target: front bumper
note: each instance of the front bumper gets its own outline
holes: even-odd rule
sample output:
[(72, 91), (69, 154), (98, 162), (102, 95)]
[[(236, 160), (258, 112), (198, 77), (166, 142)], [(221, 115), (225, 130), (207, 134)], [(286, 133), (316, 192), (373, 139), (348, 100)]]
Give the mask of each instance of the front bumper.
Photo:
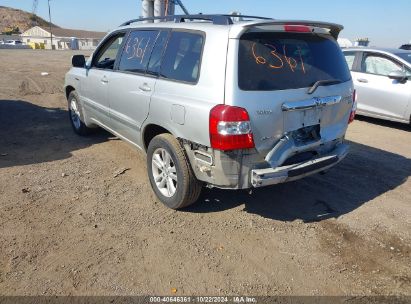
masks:
[(296, 180), (307, 176), (313, 174), (324, 171), (332, 167), (344, 159), (348, 152), (349, 146), (346, 144), (341, 143), (331, 152), (325, 155), (301, 163), (278, 167), (274, 169), (272, 168), (259, 169), (251, 170), (251, 183), (253, 187), (257, 188)]

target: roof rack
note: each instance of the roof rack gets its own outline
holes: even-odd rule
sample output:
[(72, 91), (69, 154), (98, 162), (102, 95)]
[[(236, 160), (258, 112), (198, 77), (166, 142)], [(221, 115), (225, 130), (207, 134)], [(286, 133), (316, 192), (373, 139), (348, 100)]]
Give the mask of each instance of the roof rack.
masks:
[(229, 25), (234, 23), (233, 18), (250, 19), (269, 20), (273, 20), (272, 18), (260, 17), (255, 16), (239, 15), (213, 15), (198, 14), (194, 15), (172, 15), (160, 17), (141, 18), (137, 19), (130, 20), (120, 25), (123, 26), (127, 26), (133, 23), (148, 21), (162, 20), (165, 21), (179, 23), (186, 22), (186, 20), (198, 20), (211, 21), (215, 25)]

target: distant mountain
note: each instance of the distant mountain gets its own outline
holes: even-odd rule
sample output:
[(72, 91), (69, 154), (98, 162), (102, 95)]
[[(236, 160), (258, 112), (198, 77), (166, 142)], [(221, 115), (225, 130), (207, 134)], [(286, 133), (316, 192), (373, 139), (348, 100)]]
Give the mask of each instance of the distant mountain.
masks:
[[(21, 10), (8, 7), (0, 6), (0, 32), (10, 32), (18, 30), (18, 31), (23, 32), (27, 30), (36, 25), (41, 26), (49, 26), (49, 22), (43, 19), (28, 12)], [(53, 24), (52, 24), (53, 27), (59, 27)]]

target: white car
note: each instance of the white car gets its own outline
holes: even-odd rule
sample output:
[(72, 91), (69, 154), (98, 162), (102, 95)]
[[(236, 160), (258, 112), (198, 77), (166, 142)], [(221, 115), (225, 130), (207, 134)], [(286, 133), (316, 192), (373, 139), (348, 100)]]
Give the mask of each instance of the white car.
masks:
[(357, 114), (394, 121), (405, 123), (411, 123), (411, 51), (399, 49), (354, 48), (348, 48), (343, 50), (344, 55), (351, 71), (352, 77), (357, 94)]
[(3, 44), (8, 45), (23, 45), (23, 42), (19, 40), (8, 40)]

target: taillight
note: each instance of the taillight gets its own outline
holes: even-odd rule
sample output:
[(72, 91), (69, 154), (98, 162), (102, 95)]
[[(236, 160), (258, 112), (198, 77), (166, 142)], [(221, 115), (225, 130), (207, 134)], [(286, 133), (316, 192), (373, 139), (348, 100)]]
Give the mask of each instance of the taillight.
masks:
[(354, 121), (356, 113), (357, 105), (357, 94), (356, 90), (354, 90), (352, 100), (353, 98), (353, 103), (348, 123), (350, 123)]
[(210, 142), (212, 148), (220, 150), (229, 150), (255, 148), (249, 115), (245, 109), (238, 107), (223, 105), (216, 105), (210, 112), (209, 124)]
[(311, 32), (311, 28), (307, 26), (303, 25), (284, 25), (284, 31), (289, 32), (301, 32), (306, 33)]

